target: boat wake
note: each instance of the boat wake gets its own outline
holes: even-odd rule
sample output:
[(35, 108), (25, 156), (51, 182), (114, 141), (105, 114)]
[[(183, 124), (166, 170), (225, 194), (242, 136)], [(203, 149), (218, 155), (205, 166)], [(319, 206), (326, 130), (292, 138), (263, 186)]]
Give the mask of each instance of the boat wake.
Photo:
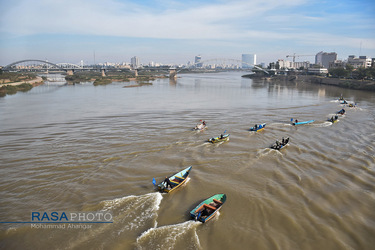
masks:
[(96, 207), (98, 210), (112, 212), (113, 218), (113, 223), (109, 224), (102, 224), (94, 226), (89, 230), (85, 230), (80, 232), (76, 239), (71, 239), (67, 248), (79, 248), (83, 249), (88, 248), (88, 244), (96, 244), (99, 246), (105, 246), (109, 247), (121, 237), (124, 241), (129, 242), (133, 241), (141, 232), (148, 228), (156, 227), (159, 207), (162, 200), (162, 194), (156, 192), (138, 196), (133, 195), (100, 202)]
[(186, 181), (184, 181), (186, 182), (181, 185), (184, 186), (191, 180), (191, 179), (189, 176)]
[(256, 158), (259, 159), (270, 154), (271, 153), (280, 155), (284, 155), (278, 150), (276, 150), (269, 148), (265, 148), (263, 149), (259, 149), (257, 153)]
[(202, 249), (201, 244), (200, 246), (199, 238), (196, 232), (197, 227), (202, 224), (201, 222), (191, 221), (188, 221), (178, 224), (164, 226), (156, 228), (151, 228), (146, 231), (140, 235), (137, 239), (136, 243), (137, 249), (185, 249), (189, 248), (194, 249)]
[[(148, 223), (153, 222), (155, 228), (157, 225), (156, 221), (160, 204), (163, 197), (161, 193), (156, 192), (138, 196), (128, 196), (121, 198), (116, 199), (102, 202), (103, 206), (103, 211), (111, 210), (113, 214), (115, 222), (125, 225), (119, 234), (124, 231), (136, 229), (143, 226)], [(138, 213), (142, 210), (141, 214)]]
[[(327, 127), (332, 125), (334, 123), (327, 121), (326, 122), (314, 124), (312, 124), (312, 126), (317, 127)], [(339, 121), (338, 119), (337, 121)]]

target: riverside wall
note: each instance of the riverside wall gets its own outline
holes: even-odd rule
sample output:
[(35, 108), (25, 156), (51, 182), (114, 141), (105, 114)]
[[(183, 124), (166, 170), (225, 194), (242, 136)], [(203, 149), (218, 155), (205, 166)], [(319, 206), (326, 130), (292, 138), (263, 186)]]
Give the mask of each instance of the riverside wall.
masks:
[[(302, 81), (307, 83), (325, 85), (330, 85), (335, 86), (352, 89), (372, 91), (375, 91), (375, 81), (367, 80), (346, 79), (342, 78), (330, 78), (321, 76), (311, 75), (286, 75), (288, 76), (279, 75), (268, 77), (252, 75), (250, 78), (261, 78), (266, 79), (272, 81)], [(246, 77), (248, 76), (243, 76)]]

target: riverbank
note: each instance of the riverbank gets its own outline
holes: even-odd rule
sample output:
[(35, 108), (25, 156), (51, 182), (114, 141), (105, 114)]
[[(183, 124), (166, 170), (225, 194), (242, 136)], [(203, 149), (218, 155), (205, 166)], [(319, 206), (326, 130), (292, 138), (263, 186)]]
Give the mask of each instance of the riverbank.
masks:
[(7, 95), (11, 95), (15, 94), (19, 91), (26, 92), (32, 89), (33, 87), (38, 86), (44, 84), (44, 79), (43, 81), (42, 77), (37, 76), (35, 79), (23, 81), (13, 82), (6, 83), (0, 84), (0, 97), (3, 97)]
[(42, 77), (37, 76), (36, 78), (31, 80), (23, 81), (8, 83), (1, 84), (0, 86), (17, 86), (23, 84), (30, 84), (34, 86), (38, 86), (44, 83), (44, 79), (43, 81)]
[(332, 78), (320, 76), (312, 75), (279, 75), (267, 76), (255, 74), (250, 75), (243, 75), (242, 77), (250, 78), (255, 79), (263, 79), (271, 81), (300, 81), (308, 83), (326, 85), (330, 85), (344, 88), (360, 90), (375, 91), (375, 81), (367, 80), (346, 79), (344, 78)]

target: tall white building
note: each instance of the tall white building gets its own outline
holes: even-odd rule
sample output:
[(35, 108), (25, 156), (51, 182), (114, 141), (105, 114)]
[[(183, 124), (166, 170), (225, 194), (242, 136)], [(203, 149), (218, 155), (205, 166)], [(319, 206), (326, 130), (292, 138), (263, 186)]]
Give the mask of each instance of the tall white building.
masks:
[(131, 64), (132, 68), (138, 68), (140, 65), (139, 58), (136, 56), (135, 56), (131, 58)]
[(242, 54), (242, 68), (253, 68), (256, 63), (256, 54)]

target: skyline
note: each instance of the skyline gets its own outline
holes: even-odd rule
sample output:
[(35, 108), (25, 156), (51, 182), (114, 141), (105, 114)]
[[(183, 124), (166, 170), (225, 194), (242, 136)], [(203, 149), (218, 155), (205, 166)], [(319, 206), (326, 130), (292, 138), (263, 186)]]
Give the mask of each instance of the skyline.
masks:
[[(0, 18), (0, 66), (24, 59), (45, 59), (55, 62), (79, 63), (82, 59), (86, 64), (101, 62), (129, 62), (131, 57), (137, 56), (144, 65), (150, 62), (185, 64), (189, 61), (193, 63), (195, 55), (201, 55), (203, 60), (214, 58), (223, 58), (240, 59), (242, 54), (257, 54), (257, 61), (267, 63), (282, 59), (287, 60), (286, 55), (300, 54), (305, 55), (314, 55), (321, 51), (338, 53), (338, 59), (346, 59), (350, 55), (375, 57), (375, 3), (370, 0), (355, 1), (347, 0), (339, 2), (319, 0), (313, 2), (304, 0), (234, 1), (184, 1), (164, 0), (156, 1), (112, 0), (106, 1), (90, 0), (66, 0), (62, 1), (36, 0), (20, 0), (10, 1), (0, 0), (3, 7), (3, 12)], [(314, 57), (299, 57), (298, 61), (314, 61)]]

